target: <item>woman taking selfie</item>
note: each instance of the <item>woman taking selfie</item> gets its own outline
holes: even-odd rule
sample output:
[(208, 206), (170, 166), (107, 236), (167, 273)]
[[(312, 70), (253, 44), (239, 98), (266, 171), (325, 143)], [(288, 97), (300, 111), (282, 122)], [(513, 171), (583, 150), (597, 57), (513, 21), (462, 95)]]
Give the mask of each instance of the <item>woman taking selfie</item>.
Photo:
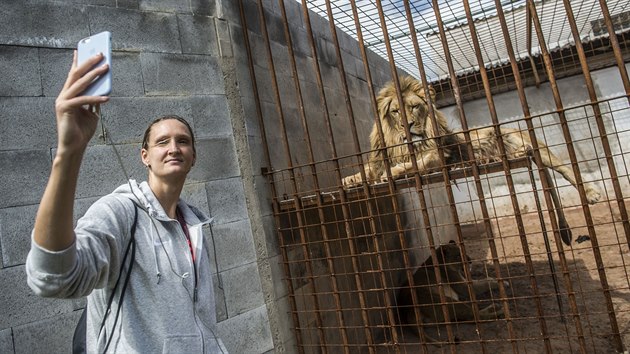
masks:
[(86, 348), (89, 353), (115, 352), (120, 353), (227, 353), (216, 333), (215, 304), (209, 255), (203, 242), (202, 227), (212, 221), (197, 209), (180, 199), (186, 176), (194, 165), (196, 156), (194, 135), (189, 123), (177, 116), (164, 116), (151, 123), (145, 132), (140, 157), (148, 172), (148, 181), (140, 183), (130, 180), (93, 204), (73, 229), (73, 211), (75, 194), (81, 161), (98, 124), (97, 106), (108, 101), (107, 96), (81, 96), (90, 83), (110, 69), (105, 65), (94, 67), (103, 58), (100, 53), (78, 66), (76, 51), (73, 64), (55, 105), (58, 137), (56, 154), (53, 160), (51, 173), (37, 213), (30, 250), (26, 264), (29, 285), (40, 297), (75, 298), (87, 296)]

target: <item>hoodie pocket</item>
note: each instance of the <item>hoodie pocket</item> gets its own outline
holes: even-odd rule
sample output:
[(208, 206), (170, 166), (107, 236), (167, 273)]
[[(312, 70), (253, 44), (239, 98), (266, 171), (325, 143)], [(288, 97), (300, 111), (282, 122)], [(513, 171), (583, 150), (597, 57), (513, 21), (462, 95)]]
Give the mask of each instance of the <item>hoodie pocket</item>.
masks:
[(202, 353), (202, 340), (200, 336), (188, 335), (178, 335), (167, 337), (164, 341), (163, 349), (162, 354), (181, 354), (198, 353)]

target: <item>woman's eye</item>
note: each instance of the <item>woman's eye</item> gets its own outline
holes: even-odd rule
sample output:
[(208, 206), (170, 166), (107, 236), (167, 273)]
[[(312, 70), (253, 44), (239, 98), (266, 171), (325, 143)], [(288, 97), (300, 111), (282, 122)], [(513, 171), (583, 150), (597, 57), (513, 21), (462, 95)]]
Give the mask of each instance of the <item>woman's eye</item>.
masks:
[(158, 145), (163, 145), (167, 144), (168, 141), (166, 140), (161, 140), (156, 143)]

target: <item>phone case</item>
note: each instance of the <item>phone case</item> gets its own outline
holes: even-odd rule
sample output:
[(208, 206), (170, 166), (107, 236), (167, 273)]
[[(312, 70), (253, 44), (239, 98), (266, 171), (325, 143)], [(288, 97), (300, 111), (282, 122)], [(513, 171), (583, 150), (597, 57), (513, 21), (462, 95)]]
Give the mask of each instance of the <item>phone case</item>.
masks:
[(106, 63), (109, 64), (109, 68), (108, 72), (96, 79), (81, 95), (86, 96), (97, 96), (110, 95), (112, 88), (112, 76), (111, 53), (111, 32), (105, 31), (83, 39), (78, 42), (77, 49), (78, 55), (77, 59), (79, 65), (91, 57), (99, 53), (103, 53), (104, 57), (102, 61), (95, 65), (95, 67)]

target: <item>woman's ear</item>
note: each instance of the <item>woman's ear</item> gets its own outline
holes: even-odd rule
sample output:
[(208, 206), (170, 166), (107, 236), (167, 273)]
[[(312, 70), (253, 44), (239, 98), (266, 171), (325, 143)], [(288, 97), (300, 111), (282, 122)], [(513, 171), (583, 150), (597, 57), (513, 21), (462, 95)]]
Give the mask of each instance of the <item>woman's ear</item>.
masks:
[(142, 162), (146, 167), (150, 167), (148, 160), (148, 154), (147, 150), (143, 148), (142, 150), (141, 148), (141, 158)]

